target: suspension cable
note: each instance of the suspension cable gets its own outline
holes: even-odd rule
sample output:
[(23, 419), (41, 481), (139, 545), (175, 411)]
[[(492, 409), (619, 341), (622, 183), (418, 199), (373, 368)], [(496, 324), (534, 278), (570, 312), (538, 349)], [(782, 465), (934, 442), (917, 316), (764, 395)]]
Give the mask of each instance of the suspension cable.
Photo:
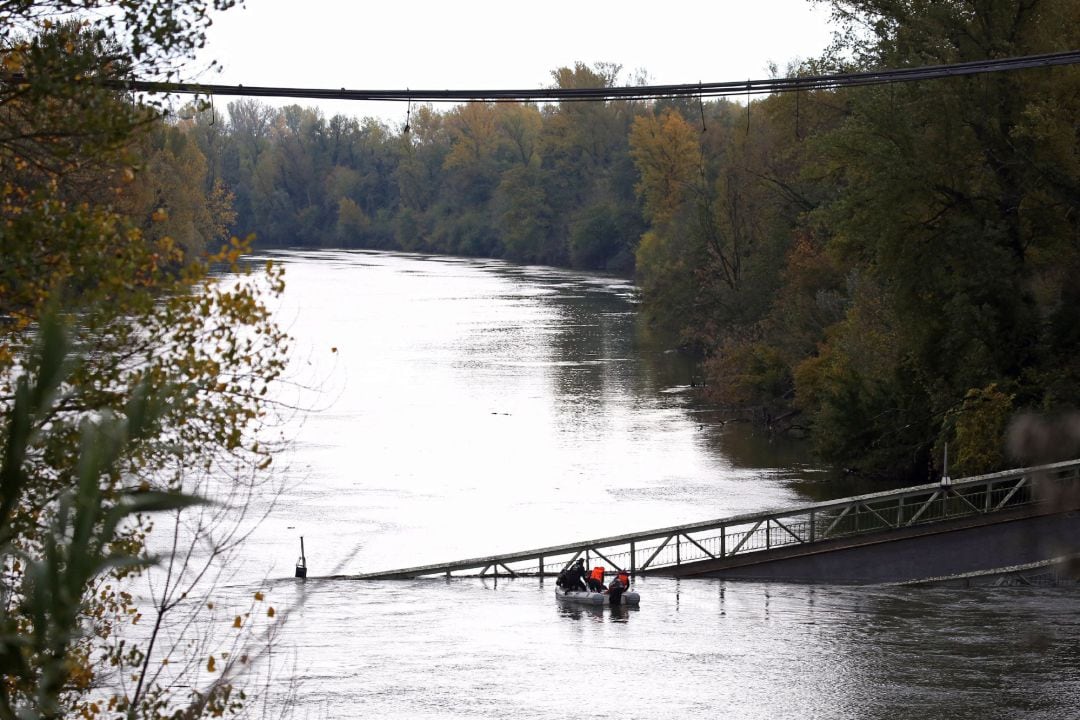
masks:
[[(136, 80), (103, 80), (101, 85), (119, 90), (153, 93), (371, 101), (406, 102), (553, 102), (639, 100), (678, 97), (718, 97), (806, 91), (927, 80), (1075, 64), (1080, 63), (1080, 50), (941, 65), (826, 75), (703, 83), (586, 88), (563, 88), (492, 90), (362, 90), (230, 85)], [(26, 82), (20, 73), (0, 73), (0, 83), (18, 85)]]

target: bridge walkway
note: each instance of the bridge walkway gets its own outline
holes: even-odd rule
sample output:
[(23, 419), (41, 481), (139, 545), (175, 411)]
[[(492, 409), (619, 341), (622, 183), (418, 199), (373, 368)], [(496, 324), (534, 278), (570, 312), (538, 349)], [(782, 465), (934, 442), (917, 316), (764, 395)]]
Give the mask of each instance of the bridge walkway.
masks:
[(748, 566), (809, 553), (823, 553), (917, 535), (924, 536), (941, 529), (992, 525), (1080, 508), (1080, 460), (1076, 460), (828, 501), (546, 547), (435, 564), (365, 573), (345, 577), (371, 580), (416, 578), (430, 576), (461, 577), (506, 577), (555, 575), (581, 557), (587, 565), (604, 564), (609, 570), (622, 569), (634, 575), (702, 576), (721, 572), (726, 568)]

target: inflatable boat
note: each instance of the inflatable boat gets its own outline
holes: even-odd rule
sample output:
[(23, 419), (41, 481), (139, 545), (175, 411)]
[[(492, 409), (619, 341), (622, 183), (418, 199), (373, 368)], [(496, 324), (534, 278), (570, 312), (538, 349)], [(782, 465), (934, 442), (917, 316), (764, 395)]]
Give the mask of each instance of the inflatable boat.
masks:
[[(580, 591), (567, 591), (560, 587), (556, 587), (556, 597), (566, 601), (590, 605), (611, 605), (611, 596), (602, 592)], [(619, 599), (619, 604), (636, 605), (640, 604), (640, 594), (636, 591), (631, 589), (624, 592)]]

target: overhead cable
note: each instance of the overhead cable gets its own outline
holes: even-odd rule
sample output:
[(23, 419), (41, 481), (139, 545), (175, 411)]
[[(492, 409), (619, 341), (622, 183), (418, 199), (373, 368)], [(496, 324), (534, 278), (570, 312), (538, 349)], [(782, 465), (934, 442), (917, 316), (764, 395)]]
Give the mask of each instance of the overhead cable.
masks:
[[(407, 102), (550, 102), (638, 100), (680, 97), (717, 97), (806, 91), (927, 80), (1075, 64), (1080, 63), (1080, 50), (951, 64), (825, 75), (707, 83), (584, 88), (559, 88), (496, 90), (362, 90), (230, 85), (132, 80), (107, 80), (102, 84), (115, 89), (151, 93), (345, 100)], [(15, 74), (0, 75), (0, 80), (16, 84), (22, 79)]]

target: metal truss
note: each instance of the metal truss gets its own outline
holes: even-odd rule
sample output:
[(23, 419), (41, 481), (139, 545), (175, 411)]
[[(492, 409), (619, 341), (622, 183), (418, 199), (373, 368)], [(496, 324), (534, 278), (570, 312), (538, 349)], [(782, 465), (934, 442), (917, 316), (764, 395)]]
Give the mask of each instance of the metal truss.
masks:
[(664, 573), (685, 564), (754, 554), (797, 545), (809, 545), (961, 519), (1002, 513), (1024, 507), (1055, 502), (1068, 487), (1080, 492), (1080, 460), (1078, 460), (811, 504), (783, 510), (763, 512), (507, 554), (359, 575), (358, 579), (397, 579), (439, 575), (448, 576), (514, 577), (521, 576), (553, 575), (582, 557), (588, 566), (602, 564), (610, 570), (625, 570), (633, 574)]

